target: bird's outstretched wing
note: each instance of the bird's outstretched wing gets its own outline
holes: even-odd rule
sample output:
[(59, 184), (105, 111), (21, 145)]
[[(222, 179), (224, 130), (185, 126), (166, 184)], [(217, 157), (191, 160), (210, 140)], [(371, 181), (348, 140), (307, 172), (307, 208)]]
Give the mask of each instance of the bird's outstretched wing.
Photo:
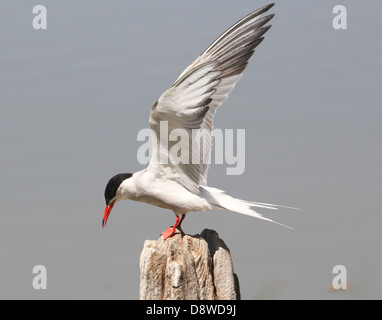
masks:
[(150, 119), (150, 127), (155, 133), (153, 140), (152, 157), (147, 170), (151, 170), (157, 175), (176, 181), (193, 193), (199, 193), (199, 185), (206, 185), (208, 165), (212, 146), (212, 138), (213, 120), (216, 109), (223, 103), (238, 81), (255, 49), (263, 41), (263, 36), (269, 29), (271, 25), (265, 26), (275, 15), (261, 16), (274, 5), (270, 4), (259, 9), (243, 18), (226, 31), (215, 41), (192, 63), (187, 67), (172, 86), (164, 92), (152, 108)]

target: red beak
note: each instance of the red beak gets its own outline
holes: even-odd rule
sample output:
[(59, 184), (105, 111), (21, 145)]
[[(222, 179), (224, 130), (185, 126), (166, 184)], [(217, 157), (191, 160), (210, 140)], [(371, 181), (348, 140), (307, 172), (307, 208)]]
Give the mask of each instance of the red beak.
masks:
[(109, 216), (112, 209), (114, 205), (115, 201), (112, 202), (108, 205), (105, 207), (105, 209), (102, 222), (102, 228), (104, 228), (105, 227)]

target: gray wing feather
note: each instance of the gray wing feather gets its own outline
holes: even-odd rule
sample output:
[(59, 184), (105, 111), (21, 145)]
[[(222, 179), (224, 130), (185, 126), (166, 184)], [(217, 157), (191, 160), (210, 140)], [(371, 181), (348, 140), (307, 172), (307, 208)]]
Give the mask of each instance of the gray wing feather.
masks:
[[(215, 111), (225, 100), (240, 79), (245, 68), (256, 47), (264, 40), (263, 36), (271, 26), (264, 26), (273, 18), (273, 14), (262, 17), (274, 4), (270, 4), (255, 11), (243, 18), (227, 30), (204, 51), (198, 58), (185, 69), (176, 81), (160, 98), (153, 108), (150, 118), (150, 127), (159, 134), (159, 122), (166, 119), (169, 123), (169, 131), (173, 128), (183, 128), (189, 131), (191, 137), (193, 128), (199, 130), (200, 137), (190, 140), (189, 151), (190, 163), (176, 166), (156, 165), (156, 170), (165, 170), (167, 177), (170, 170), (174, 178), (192, 192), (199, 193), (199, 185), (207, 185), (207, 173), (212, 144), (212, 136), (213, 122)], [(160, 151), (158, 151), (159, 141), (154, 141), (153, 158), (158, 158)], [(192, 148), (191, 144), (197, 144), (199, 148)], [(155, 161), (151, 161), (149, 167), (153, 167)], [(169, 143), (168, 148), (172, 148)]]

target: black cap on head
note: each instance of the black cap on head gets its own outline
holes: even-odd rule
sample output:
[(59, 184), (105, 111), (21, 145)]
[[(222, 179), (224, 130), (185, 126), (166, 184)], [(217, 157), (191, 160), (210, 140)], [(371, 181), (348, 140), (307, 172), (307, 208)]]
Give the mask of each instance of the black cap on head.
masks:
[(121, 183), (125, 180), (131, 177), (133, 175), (130, 173), (122, 173), (116, 175), (110, 179), (106, 187), (105, 191), (105, 195), (106, 205), (109, 205), (109, 203), (116, 195), (118, 189)]

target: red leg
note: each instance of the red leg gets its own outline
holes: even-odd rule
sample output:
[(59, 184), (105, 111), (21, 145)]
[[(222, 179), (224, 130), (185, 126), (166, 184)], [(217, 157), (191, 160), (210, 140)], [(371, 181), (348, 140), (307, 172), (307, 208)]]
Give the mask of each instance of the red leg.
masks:
[(179, 223), (177, 227), (179, 228), (177, 229), (181, 229), (181, 225), (186, 215), (184, 214), (182, 214), (182, 218), (181, 218)]
[[(164, 237), (164, 241), (165, 240), (173, 235), (177, 226), (178, 226), (179, 220), (180, 219), (178, 215), (176, 215), (176, 220), (174, 226), (172, 228), (170, 227), (166, 229), (167, 230), (160, 234)], [(183, 217), (182, 218), (183, 220)]]

